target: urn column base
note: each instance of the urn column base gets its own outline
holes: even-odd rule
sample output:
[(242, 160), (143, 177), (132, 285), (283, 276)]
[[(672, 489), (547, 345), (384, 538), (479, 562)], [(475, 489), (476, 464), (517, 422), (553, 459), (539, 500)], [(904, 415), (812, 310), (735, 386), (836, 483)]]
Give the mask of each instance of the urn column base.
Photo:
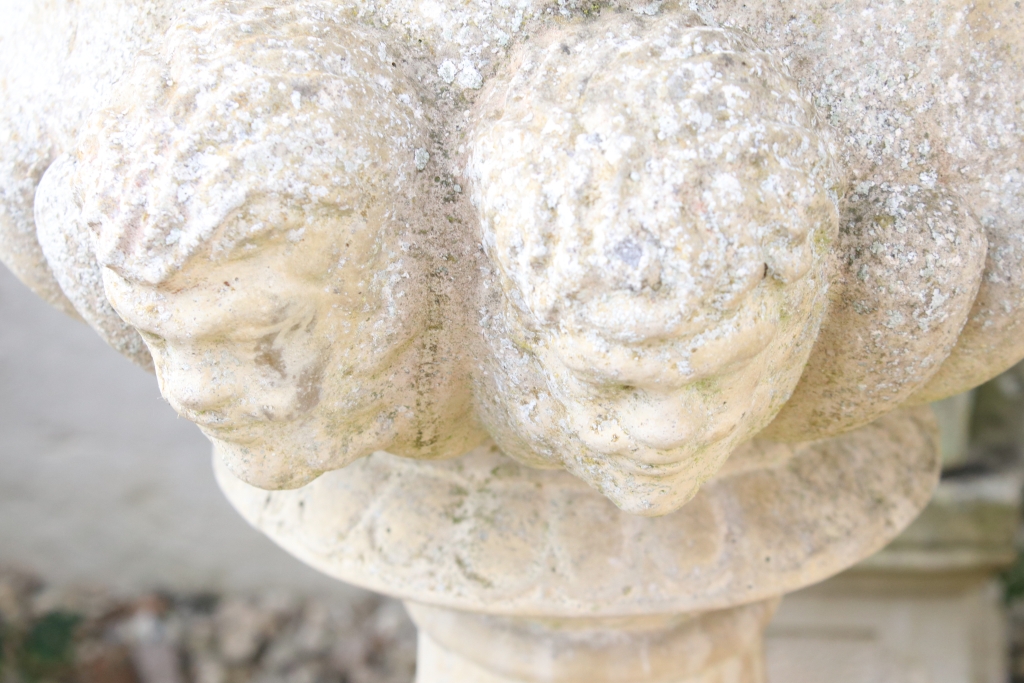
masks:
[(765, 683), (763, 656), (763, 632), (778, 604), (777, 598), (728, 609), (692, 614), (610, 618), (555, 618), (482, 615), (408, 602), (406, 606), (420, 631), (416, 683)]

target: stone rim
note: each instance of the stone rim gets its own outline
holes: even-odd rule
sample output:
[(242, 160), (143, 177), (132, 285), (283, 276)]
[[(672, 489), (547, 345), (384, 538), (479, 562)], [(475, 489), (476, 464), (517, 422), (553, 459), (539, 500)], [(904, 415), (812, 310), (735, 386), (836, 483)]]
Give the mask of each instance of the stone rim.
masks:
[(939, 471), (934, 419), (925, 408), (895, 412), (844, 436), (794, 447), (794, 456), (784, 464), (713, 480), (682, 510), (659, 518), (640, 518), (617, 510), (600, 494), (565, 472), (524, 468), (499, 453), (494, 446), (482, 447), (459, 459), (439, 462), (413, 461), (380, 452), (292, 491), (262, 491), (237, 480), (215, 459), (216, 479), (227, 497), (246, 520), (300, 560), (333, 577), (380, 593), (433, 605), (484, 613), (548, 616), (616, 616), (706, 611), (743, 604), (799, 589), (841, 571), (886, 545), (924, 508), (937, 482)]

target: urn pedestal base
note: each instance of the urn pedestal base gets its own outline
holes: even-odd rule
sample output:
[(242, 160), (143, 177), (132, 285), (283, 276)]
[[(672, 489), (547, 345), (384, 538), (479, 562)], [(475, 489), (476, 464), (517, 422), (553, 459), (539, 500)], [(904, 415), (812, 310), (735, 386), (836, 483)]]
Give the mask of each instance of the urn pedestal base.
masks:
[(294, 555), (331, 576), (404, 600), (420, 631), (417, 683), (765, 683), (762, 635), (780, 596), (832, 576), (868, 556), (892, 540), (925, 506), (939, 477), (935, 425), (928, 409), (896, 412), (842, 437), (797, 446), (754, 441), (733, 453), (726, 468), (680, 511), (662, 517), (642, 518), (617, 510), (606, 498), (566, 472), (523, 468), (489, 444), (457, 460), (424, 463), (380, 452), (295, 490), (269, 492), (247, 485), (217, 463), (218, 481), (230, 501), (246, 519)]
[(419, 629), (416, 683), (765, 683), (763, 656), (763, 632), (779, 601), (767, 600), (739, 607), (697, 614), (662, 615), (622, 618), (537, 618), (482, 615), (406, 602), (406, 607)]

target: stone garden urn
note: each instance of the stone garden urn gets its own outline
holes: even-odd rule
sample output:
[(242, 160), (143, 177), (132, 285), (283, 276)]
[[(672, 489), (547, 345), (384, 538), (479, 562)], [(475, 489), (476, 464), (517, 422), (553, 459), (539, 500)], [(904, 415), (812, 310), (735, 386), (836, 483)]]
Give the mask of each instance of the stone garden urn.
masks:
[(154, 371), (165, 399), (212, 440), (217, 479), (239, 513), (288, 551), (332, 577), (403, 599), (420, 630), (418, 683), (762, 683), (762, 632), (781, 595), (829, 577), (880, 549), (922, 510), (938, 477), (935, 424), (926, 403), (972, 388), (1024, 358), (1024, 11), (1008, 0), (969, 5), (947, 0), (617, 2), (500, 0), (1, 0), (0, 53), (0, 258), (39, 296), (85, 322), (128, 358)]

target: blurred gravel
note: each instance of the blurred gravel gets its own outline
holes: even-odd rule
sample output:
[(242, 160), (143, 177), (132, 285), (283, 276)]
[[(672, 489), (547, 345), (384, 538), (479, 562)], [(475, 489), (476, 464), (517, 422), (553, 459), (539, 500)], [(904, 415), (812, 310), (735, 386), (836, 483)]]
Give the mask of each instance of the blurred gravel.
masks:
[(126, 598), (87, 588), (52, 589), (24, 572), (0, 568), (0, 683), (411, 683), (415, 668), (415, 630), (399, 602), (372, 596), (354, 604), (328, 604), (277, 595), (184, 595), (152, 594)]

